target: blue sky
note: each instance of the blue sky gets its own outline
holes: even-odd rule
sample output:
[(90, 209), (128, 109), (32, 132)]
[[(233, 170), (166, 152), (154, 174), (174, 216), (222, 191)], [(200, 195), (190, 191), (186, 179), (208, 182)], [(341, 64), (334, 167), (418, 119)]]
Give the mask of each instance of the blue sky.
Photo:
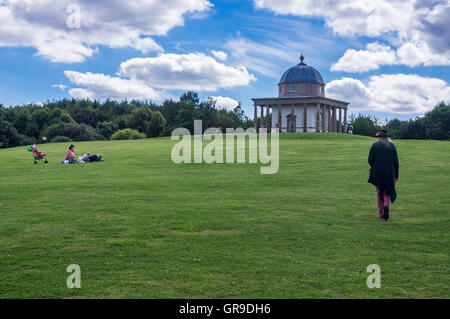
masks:
[[(298, 63), (300, 53), (304, 54), (306, 63), (318, 69), (327, 83), (327, 96), (350, 101), (350, 112), (372, 114), (381, 119), (392, 118), (408, 119), (423, 114), (439, 101), (450, 99), (450, 50), (449, 32), (445, 22), (450, 7), (448, 1), (361, 1), (345, 0), (333, 6), (328, 1), (266, 0), (245, 1), (169, 0), (159, 2), (143, 1), (133, 9), (127, 2), (112, 0), (97, 1), (93, 4), (86, 0), (75, 1), (37, 0), (31, 3), (18, 0), (0, 0), (0, 103), (7, 106), (69, 97), (98, 99), (111, 98), (138, 98), (159, 101), (169, 97), (178, 97), (186, 88), (198, 91), (201, 98), (216, 97), (218, 106), (232, 108), (238, 100), (250, 118), (253, 114), (252, 97), (269, 97), (277, 95), (277, 84), (284, 70)], [(68, 28), (68, 20), (73, 18), (80, 23), (80, 28)], [(70, 4), (75, 4), (80, 11), (66, 10)]]

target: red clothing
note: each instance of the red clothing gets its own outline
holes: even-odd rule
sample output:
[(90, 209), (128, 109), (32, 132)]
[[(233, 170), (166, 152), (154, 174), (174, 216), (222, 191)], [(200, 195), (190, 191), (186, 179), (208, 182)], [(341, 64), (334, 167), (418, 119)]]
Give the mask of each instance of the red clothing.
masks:
[(69, 160), (67, 159), (71, 160), (75, 160), (75, 156), (74, 152), (70, 149), (69, 149), (66, 154), (66, 158), (64, 159)]

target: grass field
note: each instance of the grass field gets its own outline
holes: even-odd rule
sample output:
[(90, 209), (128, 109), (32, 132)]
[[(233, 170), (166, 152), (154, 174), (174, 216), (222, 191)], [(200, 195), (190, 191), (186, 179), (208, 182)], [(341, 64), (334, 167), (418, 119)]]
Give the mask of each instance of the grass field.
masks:
[[(50, 164), (33, 165), (32, 155), (23, 147), (0, 150), (0, 298), (123, 298), (437, 298), (449, 298), (450, 143), (443, 141), (396, 141), (400, 162), (400, 179), (397, 187), (398, 197), (388, 222), (377, 219), (375, 190), (367, 181), (368, 174), (367, 153), (374, 139), (347, 135), (313, 133), (282, 135), (280, 141), (280, 168), (276, 175), (260, 175), (260, 164), (173, 164), (170, 157), (171, 148), (175, 143), (166, 138), (125, 141), (75, 143), (77, 156), (89, 151), (104, 154), (105, 162), (80, 165), (59, 165), (68, 143), (40, 145), (48, 155)], [(66, 268), (70, 263), (81, 266), (81, 289), (68, 289)], [(381, 268), (381, 289), (369, 289), (366, 285), (368, 264), (378, 264)]]

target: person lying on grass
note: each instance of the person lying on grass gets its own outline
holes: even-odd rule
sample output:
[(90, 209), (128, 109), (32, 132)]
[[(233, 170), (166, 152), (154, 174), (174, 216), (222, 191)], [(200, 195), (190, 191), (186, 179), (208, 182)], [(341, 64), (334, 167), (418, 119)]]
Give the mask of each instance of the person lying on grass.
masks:
[(102, 161), (104, 160), (101, 154), (97, 154), (95, 155), (89, 156), (89, 162), (93, 162)]

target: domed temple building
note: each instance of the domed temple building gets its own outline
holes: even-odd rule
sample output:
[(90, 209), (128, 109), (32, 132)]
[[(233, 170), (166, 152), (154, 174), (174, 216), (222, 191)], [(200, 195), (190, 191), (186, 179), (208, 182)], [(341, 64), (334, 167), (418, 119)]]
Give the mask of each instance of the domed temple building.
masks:
[[(254, 106), (254, 128), (257, 129), (257, 125), (258, 105), (260, 108), (260, 127), (274, 128), (278, 125), (280, 132), (347, 132), (347, 110), (349, 103), (325, 97), (325, 83), (321, 75), (316, 69), (305, 64), (303, 55), (301, 55), (299, 64), (288, 69), (282, 76), (278, 86), (278, 97), (268, 98), (253, 98)], [(268, 124), (270, 117), (270, 107), (272, 110), (272, 121)], [(264, 109), (266, 109), (266, 116), (264, 119)]]

